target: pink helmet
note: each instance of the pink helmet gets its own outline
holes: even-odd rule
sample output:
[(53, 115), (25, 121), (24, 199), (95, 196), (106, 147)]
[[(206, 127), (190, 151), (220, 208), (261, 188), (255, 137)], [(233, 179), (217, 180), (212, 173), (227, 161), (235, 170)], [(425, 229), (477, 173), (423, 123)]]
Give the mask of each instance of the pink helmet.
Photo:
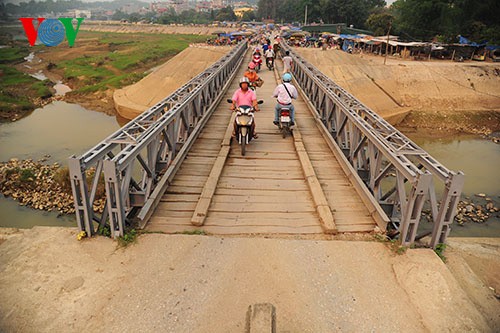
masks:
[(248, 68), (251, 69), (255, 69), (256, 65), (253, 61), (249, 63)]

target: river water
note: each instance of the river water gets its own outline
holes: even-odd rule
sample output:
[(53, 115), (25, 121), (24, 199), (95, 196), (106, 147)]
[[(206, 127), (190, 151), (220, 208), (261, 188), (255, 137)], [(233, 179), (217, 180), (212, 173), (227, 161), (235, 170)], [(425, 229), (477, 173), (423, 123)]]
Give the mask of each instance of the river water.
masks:
[[(120, 127), (115, 117), (108, 116), (102, 113), (88, 110), (76, 104), (72, 104), (61, 101), (56, 101), (42, 108), (36, 109), (28, 116), (15, 122), (0, 124), (0, 161), (7, 161), (11, 158), (25, 159), (30, 158), (37, 160), (47, 155), (51, 156), (47, 162), (58, 162), (67, 166), (67, 158), (74, 154), (80, 155), (115, 131)], [(0, 227), (11, 227), (28, 228), (35, 225), (54, 226), (76, 226), (75, 216), (58, 217), (56, 212), (43, 212), (20, 206), (13, 199), (0, 197)]]
[[(486, 194), (494, 202), (496, 207), (500, 207), (500, 145), (475, 135), (463, 134), (458, 134), (437, 137), (435, 132), (427, 131), (415, 131), (409, 132), (402, 130), (408, 137), (450, 170), (465, 172), (465, 182), (462, 195), (467, 200), (484, 206), (485, 200), (475, 195), (481, 193)], [(454, 224), (450, 236), (500, 237), (500, 212), (496, 212), (484, 223), (480, 224), (472, 223), (466, 223), (462, 225)], [(424, 230), (430, 227), (423, 225)]]
[[(35, 111), (28, 116), (16, 122), (0, 124), (0, 161), (6, 161), (14, 157), (20, 159), (31, 158), (35, 160), (50, 154), (49, 163), (59, 162), (66, 166), (68, 156), (81, 154), (112, 133), (120, 126), (116, 118), (86, 109), (78, 105), (57, 101)], [(500, 145), (473, 135), (455, 135), (451, 137), (437, 137), (433, 134), (422, 132), (404, 132), (409, 137), (449, 169), (462, 171), (467, 175), (463, 194), (474, 199), (474, 194), (485, 193), (499, 205), (500, 187)], [(57, 213), (42, 212), (20, 206), (13, 200), (1, 197), (0, 202), (0, 227), (15, 227), (26, 228), (36, 225), (76, 226), (75, 216), (57, 217)], [(490, 218), (486, 223), (479, 225), (471, 223), (461, 226), (455, 225), (452, 230), (452, 236), (479, 236), (500, 237), (500, 218)]]

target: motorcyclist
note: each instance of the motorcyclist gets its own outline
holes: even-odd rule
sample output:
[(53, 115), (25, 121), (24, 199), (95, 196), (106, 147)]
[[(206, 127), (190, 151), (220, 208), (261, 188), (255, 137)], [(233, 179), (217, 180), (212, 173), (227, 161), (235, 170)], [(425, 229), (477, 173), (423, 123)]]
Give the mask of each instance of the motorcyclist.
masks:
[(260, 69), (262, 62), (262, 56), (258, 47), (253, 54), (252, 57), (252, 62), (254, 62), (255, 63), (257, 68)]
[(274, 66), (274, 62), (275, 54), (272, 48), (273, 47), (269, 47), (265, 54), (266, 59), (266, 63), (269, 67), (269, 63), (271, 68), (272, 67)]
[(259, 77), (256, 71), (255, 70), (256, 64), (252, 61), (248, 64), (248, 68), (246, 72), (245, 70), (244, 77), (248, 78), (250, 87), (254, 87), (258, 86), (258, 83)]
[(290, 83), (292, 79), (292, 75), (289, 73), (285, 73), (282, 77), (283, 83), (278, 85), (275, 89), (273, 93), (272, 97), (276, 97), (278, 102), (275, 107), (275, 115), (274, 119), (273, 124), (280, 125), (278, 120), (280, 113), (282, 107), (287, 107), (290, 111), (290, 125), (293, 126), (294, 124), (294, 117), (295, 113), (294, 106), (292, 103), (292, 99), (298, 99), (298, 94), (297, 89)]
[[(248, 77), (244, 77), (239, 80), (239, 84), (240, 88), (235, 91), (232, 97), (232, 104), (230, 109), (233, 111), (238, 107), (243, 105), (252, 106), (256, 112), (260, 111), (257, 101), (255, 92), (249, 88), (250, 83)], [(255, 130), (255, 117), (251, 126), (251, 130), (253, 134), (253, 138), (255, 139), (259, 138)], [(237, 127), (236, 122), (234, 122), (233, 137), (236, 135)]]

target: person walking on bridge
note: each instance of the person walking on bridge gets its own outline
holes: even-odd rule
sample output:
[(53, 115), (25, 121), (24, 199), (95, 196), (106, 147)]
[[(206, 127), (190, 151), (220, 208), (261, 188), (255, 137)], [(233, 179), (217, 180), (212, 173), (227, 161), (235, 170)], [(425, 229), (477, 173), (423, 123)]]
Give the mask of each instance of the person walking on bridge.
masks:
[(282, 60), (284, 65), (284, 69), (283, 74), (293, 72), (294, 66), (293, 60), (290, 55), (290, 52), (286, 50), (285, 55)]
[(292, 99), (298, 99), (298, 93), (295, 87), (290, 83), (292, 79), (292, 75), (289, 73), (285, 73), (282, 78), (283, 83), (278, 85), (275, 89), (273, 93), (272, 97), (277, 97), (277, 103), (275, 107), (275, 114), (273, 124), (278, 126), (278, 118), (282, 107), (286, 107), (290, 109), (290, 119), (291, 117), (290, 125), (293, 126), (294, 124), (294, 118), (295, 112), (294, 107), (292, 103)]

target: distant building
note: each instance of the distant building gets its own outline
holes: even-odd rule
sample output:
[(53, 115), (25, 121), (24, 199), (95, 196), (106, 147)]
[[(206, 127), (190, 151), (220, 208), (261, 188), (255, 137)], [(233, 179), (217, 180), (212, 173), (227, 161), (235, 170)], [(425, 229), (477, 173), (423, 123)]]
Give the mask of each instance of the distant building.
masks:
[(240, 18), (243, 17), (243, 16), (245, 12), (249, 12), (254, 11), (254, 8), (250, 7), (240, 7), (242, 8), (238, 8), (234, 9), (234, 12), (236, 16)]
[(84, 18), (91, 19), (92, 15), (91, 11), (89, 10), (75, 10), (74, 18)]

